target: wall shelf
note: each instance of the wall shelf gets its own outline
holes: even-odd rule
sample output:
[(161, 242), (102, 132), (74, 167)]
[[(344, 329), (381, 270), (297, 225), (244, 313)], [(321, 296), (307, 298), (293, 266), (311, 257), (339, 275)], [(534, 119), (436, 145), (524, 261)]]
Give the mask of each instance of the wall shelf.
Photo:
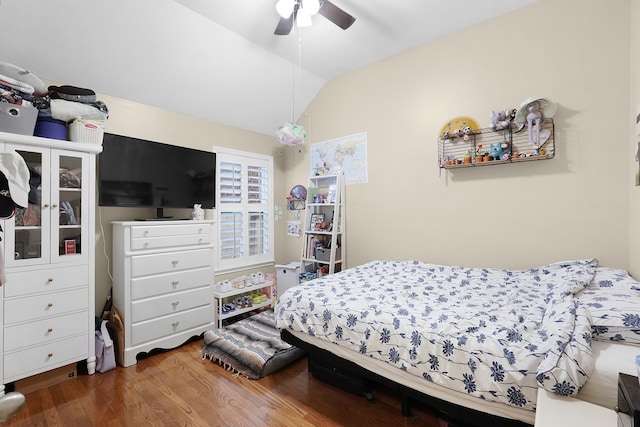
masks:
[[(502, 130), (494, 130), (490, 128), (479, 129), (468, 135), (451, 137), (447, 139), (439, 138), (438, 145), (439, 153), (439, 167), (446, 169), (452, 169), (487, 166), (502, 164), (546, 160), (555, 157), (555, 148), (554, 125), (553, 120), (549, 118), (544, 120), (540, 128), (541, 144), (539, 148), (529, 142), (529, 130), (526, 125), (519, 128), (513, 123), (510, 128)], [(510, 152), (498, 160), (477, 160), (476, 154), (490, 151), (492, 145), (498, 145), (505, 146), (505, 151)], [(469, 153), (472, 157), (465, 156)]]

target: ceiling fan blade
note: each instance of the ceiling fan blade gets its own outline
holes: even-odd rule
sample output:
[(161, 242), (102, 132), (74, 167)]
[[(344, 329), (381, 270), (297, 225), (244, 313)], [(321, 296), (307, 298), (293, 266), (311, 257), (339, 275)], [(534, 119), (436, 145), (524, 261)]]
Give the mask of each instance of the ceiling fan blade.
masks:
[(294, 15), (293, 12), (289, 18), (281, 18), (277, 25), (277, 26), (274, 33), (276, 35), (288, 35), (290, 32), (293, 26), (294, 20)]
[(318, 13), (326, 18), (344, 30), (348, 28), (355, 22), (355, 18), (351, 15), (346, 12), (342, 9), (336, 6), (328, 0), (324, 0), (318, 12)]

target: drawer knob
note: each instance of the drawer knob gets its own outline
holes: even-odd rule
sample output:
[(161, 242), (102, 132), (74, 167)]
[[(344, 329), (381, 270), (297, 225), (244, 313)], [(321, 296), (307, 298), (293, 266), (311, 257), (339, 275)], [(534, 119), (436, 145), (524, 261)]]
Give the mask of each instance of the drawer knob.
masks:
[(47, 306), (47, 308), (49, 308), (53, 307), (53, 303), (48, 303)]
[(45, 203), (44, 206), (45, 208), (49, 208), (51, 206), (47, 203)]
[(171, 264), (174, 266), (172, 267), (176, 267), (178, 265), (179, 261), (178, 260), (174, 260), (172, 262), (171, 260)]
[(171, 305), (172, 305), (174, 309), (179, 305), (179, 301), (175, 301), (177, 302), (172, 302)]
[(47, 331), (47, 333), (52, 333), (53, 332), (53, 328), (48, 328)]
[(53, 353), (48, 353), (47, 357), (50, 358), (54, 357), (53, 356)]
[(147, 248), (149, 246), (148, 242), (145, 242), (143, 245), (144, 248)]
[(51, 277), (47, 279), (47, 282), (51, 283), (52, 281), (53, 283), (53, 277), (52, 279)]
[(52, 206), (52, 208), (57, 208), (58, 206), (58, 205), (54, 203)]
[(144, 236), (146, 237), (149, 233), (148, 229), (147, 231), (146, 229), (143, 233)]
[(179, 281), (172, 281), (171, 284), (174, 288), (179, 284)]
[(175, 329), (179, 324), (181, 322), (177, 321), (175, 322), (173, 322), (172, 325)]

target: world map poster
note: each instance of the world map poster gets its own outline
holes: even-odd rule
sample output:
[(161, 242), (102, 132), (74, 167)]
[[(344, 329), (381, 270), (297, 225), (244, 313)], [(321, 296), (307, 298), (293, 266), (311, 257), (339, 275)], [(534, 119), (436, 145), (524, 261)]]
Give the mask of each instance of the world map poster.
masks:
[(318, 175), (323, 173), (332, 174), (343, 172), (345, 179), (345, 184), (367, 183), (367, 134), (365, 132), (316, 143), (310, 145), (311, 150), (310, 163), (311, 170), (310, 176)]

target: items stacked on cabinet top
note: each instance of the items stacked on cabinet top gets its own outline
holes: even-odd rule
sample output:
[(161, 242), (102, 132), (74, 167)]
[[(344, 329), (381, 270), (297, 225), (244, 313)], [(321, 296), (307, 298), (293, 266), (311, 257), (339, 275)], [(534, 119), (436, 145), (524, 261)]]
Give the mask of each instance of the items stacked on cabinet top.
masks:
[(24, 68), (4, 62), (0, 62), (0, 131), (78, 142), (101, 143), (108, 116), (107, 106), (97, 99), (94, 90), (67, 85), (47, 87), (35, 74)]

